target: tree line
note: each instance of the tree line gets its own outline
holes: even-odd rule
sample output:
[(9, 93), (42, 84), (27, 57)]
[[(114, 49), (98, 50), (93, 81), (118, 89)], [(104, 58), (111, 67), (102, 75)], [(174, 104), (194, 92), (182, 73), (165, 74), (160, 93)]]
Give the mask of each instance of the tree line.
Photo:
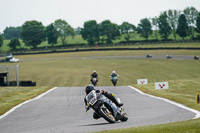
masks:
[(175, 10), (171, 10), (165, 11), (160, 13), (160, 15), (153, 18), (147, 18), (141, 19), (137, 26), (128, 22), (124, 22), (120, 25), (115, 24), (109, 20), (105, 20), (100, 23), (97, 23), (96, 20), (90, 20), (85, 22), (82, 28), (73, 29), (65, 20), (59, 19), (45, 27), (42, 23), (34, 20), (32, 21), (27, 21), (20, 27), (8, 27), (4, 30), (2, 35), (0, 35), (0, 47), (3, 43), (3, 39), (10, 39), (9, 47), (14, 50), (21, 45), (19, 39), (22, 39), (26, 46), (33, 48), (37, 48), (38, 45), (47, 40), (49, 45), (50, 43), (53, 47), (57, 42), (58, 38), (60, 38), (63, 45), (66, 43), (67, 36), (71, 36), (73, 37), (77, 34), (81, 34), (83, 39), (87, 41), (89, 45), (102, 44), (108, 44), (113, 42), (113, 41), (122, 37), (128, 42), (134, 37), (135, 33), (139, 34), (142, 37), (148, 40), (151, 35), (155, 36), (155, 40), (159, 40), (158, 36), (161, 36), (162, 40), (167, 40), (170, 34), (172, 34), (175, 41), (177, 38), (177, 34), (183, 39), (189, 36), (191, 39), (195, 39), (195, 33), (200, 34), (200, 13), (193, 7), (188, 7), (181, 11)]

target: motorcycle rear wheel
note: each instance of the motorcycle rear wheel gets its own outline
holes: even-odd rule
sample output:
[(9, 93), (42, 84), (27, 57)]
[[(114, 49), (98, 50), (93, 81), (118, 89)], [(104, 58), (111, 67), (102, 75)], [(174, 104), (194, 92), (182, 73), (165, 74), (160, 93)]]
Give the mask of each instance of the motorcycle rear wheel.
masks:
[(127, 121), (128, 119), (128, 115), (124, 112), (123, 116), (120, 120), (123, 122)]

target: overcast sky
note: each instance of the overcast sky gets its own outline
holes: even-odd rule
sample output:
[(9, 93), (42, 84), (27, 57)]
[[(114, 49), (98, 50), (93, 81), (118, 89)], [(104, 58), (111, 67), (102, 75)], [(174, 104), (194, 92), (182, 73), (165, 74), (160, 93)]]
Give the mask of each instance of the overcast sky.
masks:
[(162, 12), (170, 9), (183, 10), (184, 8), (194, 6), (200, 12), (200, 0), (0, 0), (1, 5), (0, 8), (0, 32), (2, 33), (5, 28), (12, 26), (16, 27), (18, 26), (22, 26), (25, 21), (36, 20), (42, 22), (44, 26), (46, 26), (58, 19), (62, 19), (66, 21), (74, 28), (83, 27), (84, 22), (91, 20), (95, 20), (99, 23), (103, 21), (108, 19), (112, 22), (118, 24), (122, 24), (122, 22), (126, 21), (133, 24), (137, 26), (141, 19), (146, 18), (151, 18), (157, 16)]

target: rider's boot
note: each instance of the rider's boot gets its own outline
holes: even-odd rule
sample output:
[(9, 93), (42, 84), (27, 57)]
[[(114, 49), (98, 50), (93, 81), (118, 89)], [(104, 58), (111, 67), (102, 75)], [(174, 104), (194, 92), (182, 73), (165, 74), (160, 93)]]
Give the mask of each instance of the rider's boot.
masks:
[(119, 107), (123, 106), (123, 103), (119, 103), (115, 97), (114, 94), (109, 94), (109, 99), (111, 100)]
[(114, 97), (112, 101), (119, 107), (123, 106), (123, 103), (119, 103), (115, 97)]

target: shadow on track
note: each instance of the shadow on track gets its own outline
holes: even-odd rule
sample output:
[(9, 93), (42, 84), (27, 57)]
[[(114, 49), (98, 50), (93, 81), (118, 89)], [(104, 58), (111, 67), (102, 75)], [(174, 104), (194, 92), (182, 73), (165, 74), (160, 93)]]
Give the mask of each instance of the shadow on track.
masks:
[(122, 123), (120, 122), (117, 122), (113, 123), (100, 123), (92, 124), (80, 125), (81, 126), (91, 126), (102, 125), (115, 124)]
[(103, 125), (112, 124), (110, 123), (98, 123), (96, 124), (92, 124), (80, 125), (83, 126), (94, 126), (99, 125)]

